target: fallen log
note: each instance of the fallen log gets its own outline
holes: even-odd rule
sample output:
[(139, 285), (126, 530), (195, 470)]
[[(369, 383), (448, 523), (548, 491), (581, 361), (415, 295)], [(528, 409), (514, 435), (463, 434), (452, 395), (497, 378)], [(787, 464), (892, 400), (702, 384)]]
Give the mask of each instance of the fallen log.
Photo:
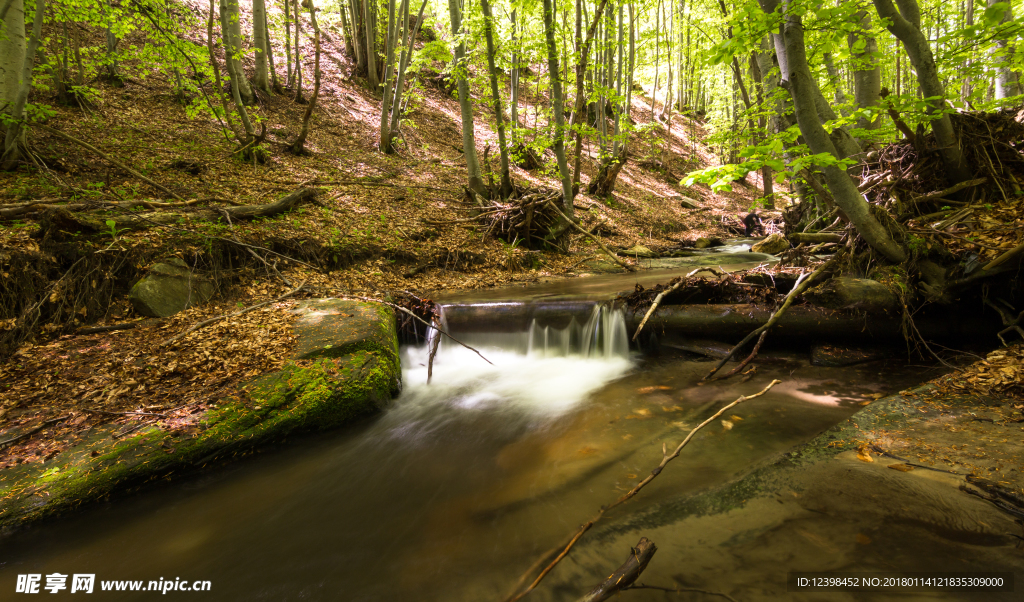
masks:
[(844, 235), (836, 233), (794, 233), (787, 236), (789, 240), (794, 246), (803, 243), (817, 244), (824, 243), (838, 243), (842, 241)]
[(624, 563), (609, 576), (606, 580), (580, 599), (579, 602), (603, 602), (624, 589), (632, 585), (646, 568), (657, 549), (654, 543), (645, 537), (641, 538), (635, 548), (631, 548), (630, 554)]
[(821, 307), (832, 309), (860, 309), (872, 314), (897, 311), (900, 307), (900, 302), (896, 295), (883, 284), (874, 280), (848, 277), (835, 277), (820, 285), (807, 291), (805, 296), (808, 300)]
[[(903, 339), (900, 315), (880, 315), (829, 310), (807, 305), (791, 306), (773, 326), (773, 337), (798, 341), (812, 338), (833, 341), (894, 341)], [(660, 334), (664, 332), (694, 338), (714, 338), (720, 340), (737, 340), (768, 321), (772, 313), (770, 309), (749, 304), (723, 304), (719, 305), (691, 305), (661, 306), (657, 314), (650, 319), (644, 329)], [(967, 314), (950, 309), (937, 307), (914, 316), (915, 323), (925, 337), (933, 340), (974, 339), (991, 336), (1002, 327), (997, 319), (977, 313)], [(627, 314), (627, 332), (632, 332), (643, 316)]]

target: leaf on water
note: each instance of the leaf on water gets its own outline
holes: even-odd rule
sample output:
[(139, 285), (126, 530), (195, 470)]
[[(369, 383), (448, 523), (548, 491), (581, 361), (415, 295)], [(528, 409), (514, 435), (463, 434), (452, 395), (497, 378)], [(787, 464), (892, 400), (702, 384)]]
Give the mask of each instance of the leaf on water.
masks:
[(744, 419), (743, 418), (737, 415), (731, 415), (730, 418), (730, 420), (735, 421), (741, 421)]
[(643, 417), (647, 417), (651, 416), (651, 412), (650, 410), (645, 408), (641, 408), (634, 411), (635, 413), (636, 414)]
[(651, 393), (656, 391), (669, 390), (671, 389), (671, 387), (662, 385), (656, 386), (650, 386), (644, 387), (637, 389), (637, 393), (642, 394), (646, 394)]
[(888, 465), (888, 468), (896, 470), (903, 472), (908, 472), (912, 471), (916, 468), (909, 464), (903, 463), (894, 464)]
[(728, 420), (722, 419), (724, 420), (721, 420), (722, 425), (726, 430), (730, 430), (734, 427), (734, 423)]
[(857, 456), (858, 459), (865, 462), (874, 462), (872, 457), (866, 446), (863, 446), (858, 449)]
[(858, 544), (863, 545), (867, 545), (872, 543), (872, 539), (869, 537), (861, 533), (858, 533), (855, 539)]

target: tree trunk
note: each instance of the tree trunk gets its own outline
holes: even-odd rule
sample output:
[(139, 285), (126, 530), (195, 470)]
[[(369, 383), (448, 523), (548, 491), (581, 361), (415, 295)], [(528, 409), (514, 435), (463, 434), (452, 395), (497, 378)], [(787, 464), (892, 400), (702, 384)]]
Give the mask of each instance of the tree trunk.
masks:
[[(399, 64), (397, 80), (393, 96), (390, 130), (392, 134), (398, 130), (402, 112), (401, 108), (407, 70), (413, 52), (415, 48), (415, 39), (423, 21), (423, 16), (428, 0), (424, 0), (419, 10), (415, 24), (410, 34), (406, 45), (403, 49)], [(405, 5), (404, 22), (409, 23), (409, 6), (407, 1)]]
[(270, 49), (266, 27), (266, 9), (265, 0), (252, 0), (253, 32), (254, 45), (256, 49), (255, 62), (255, 71), (253, 84), (259, 89), (269, 93), (272, 89), (268, 69), (268, 56)]
[(376, 57), (376, 46), (375, 42), (376, 34), (371, 17), (370, 10), (370, 4), (371, 0), (362, 0), (363, 20), (365, 29), (368, 81), (370, 90), (375, 94), (379, 92), (380, 85), (378, 77)]
[(289, 147), (289, 151), (295, 154), (302, 154), (305, 152), (304, 145), (308, 135), (311, 117), (316, 105), (317, 100), (320, 87), (320, 55), (321, 51), (320, 42), (320, 32), (316, 16), (316, 9), (311, 1), (309, 7), (311, 25), (314, 31), (314, 44), (315, 48), (314, 63), (314, 86), (312, 95), (307, 106), (303, 117), (302, 128), (297, 138)]
[(516, 51), (517, 43), (517, 31), (516, 10), (514, 6), (510, 14), (511, 30), (511, 44), (513, 48), (511, 58), (510, 89), (510, 112), (512, 128), (511, 133), (512, 143), (515, 144), (518, 140), (517, 129), (519, 128), (518, 109), (519, 67), (518, 62), (520, 58)]
[(0, 31), (0, 113), (11, 113), (21, 87), (20, 83), (24, 70), (26, 46), (26, 37), (23, 0), (11, 0), (6, 14), (3, 19)]
[(286, 34), (285, 38), (286, 56), (286, 87), (291, 88), (293, 84), (292, 53), (291, 42), (291, 25), (290, 0), (284, 0), (285, 24)]
[[(608, 0), (601, 0), (595, 13), (595, 18), (591, 23), (585, 39), (580, 46), (580, 57), (576, 69), (576, 96), (574, 114), (574, 121), (576, 140), (574, 155), (573, 187), (580, 183), (580, 177), (583, 131), (580, 122), (586, 123), (585, 100), (584, 87), (587, 63), (590, 48), (599, 19), (596, 16), (601, 14)], [(567, 217), (572, 217), (572, 213), (567, 213)]]
[[(398, 29), (395, 22), (395, 0), (388, 0), (388, 25), (386, 41), (386, 57), (384, 83), (384, 91), (382, 98), (378, 148), (382, 152), (388, 154), (393, 153), (392, 140), (390, 129), (390, 115), (392, 96), (390, 92), (393, 86), (394, 68), (394, 52)], [(408, 0), (402, 0), (400, 14), (405, 12)]]
[(562, 186), (563, 200), (563, 211), (566, 215), (571, 217), (573, 196), (572, 183), (565, 152), (564, 102), (561, 82), (559, 76), (559, 68), (554, 29), (555, 14), (552, 0), (543, 0), (544, 22), (545, 37), (548, 62), (548, 70), (554, 107), (553, 113), (555, 126), (553, 149), (558, 167)]
[[(19, 84), (10, 115), (12, 121), (7, 127), (3, 154), (0, 158), (0, 169), (7, 171), (15, 169), (22, 158), (25, 133), (25, 107), (31, 87), (34, 59), (41, 35), (44, 16), (45, 0), (37, 0), (36, 9), (33, 21), (33, 27), (32, 38), (28, 40), (22, 60), (22, 71)], [(10, 9), (8, 14), (13, 13)]]
[(226, 59), (226, 65), (233, 87), (237, 87), (237, 91), (243, 103), (247, 105), (253, 104), (254, 100), (252, 89), (245, 75), (241, 58), (242, 49), (239, 7), (238, 0), (221, 0), (220, 4), (221, 12), (222, 38), (225, 47)]
[(293, 11), (295, 16), (294, 25), (295, 34), (294, 37), (295, 61), (295, 88), (293, 100), (297, 103), (303, 102), (302, 89), (302, 71), (301, 64), (302, 56), (300, 48), (301, 13), (299, 7), (299, 0), (294, 0), (293, 7)]
[(281, 88), (278, 79), (274, 59), (274, 48), (268, 24), (268, 19), (264, 10), (263, 29), (267, 51), (267, 57), (270, 75), (272, 92), (281, 93)]
[[(1001, 31), (996, 38), (996, 46), (993, 51), (995, 67), (994, 88), (994, 98), (1000, 100), (1019, 94), (1018, 79), (1018, 74), (1011, 69), (1013, 50), (1009, 44), (1010, 40), (1008, 35)], [(1003, 27), (1012, 20), (1012, 4), (1004, 0), (988, 0), (987, 4), (990, 8), (999, 3), (1005, 3), (1005, 7), (999, 26)]]
[[(814, 101), (815, 84), (806, 60), (803, 29), (800, 17), (787, 11), (784, 15), (783, 34), (787, 58), (789, 79), (788, 83), (801, 133), (813, 154), (828, 153), (837, 158), (841, 157), (819, 121)], [(870, 212), (869, 205), (858, 190), (848, 173), (834, 165), (822, 168), (837, 204), (849, 217), (861, 235), (872, 248), (891, 261), (902, 262), (907, 256), (905, 251), (893, 241), (890, 235)]]
[(502, 199), (507, 199), (512, 190), (509, 168), (508, 150), (506, 145), (505, 128), (505, 120), (502, 108), (497, 76), (497, 69), (495, 61), (495, 47), (493, 31), (493, 18), (489, 0), (480, 0), (484, 18), (484, 30), (487, 49), (487, 57), (490, 85), (497, 130), (501, 170), (501, 181), (499, 193)]
[(929, 114), (936, 117), (931, 123), (932, 129), (939, 147), (939, 152), (946, 169), (946, 176), (951, 184), (971, 179), (971, 173), (963, 157), (959, 142), (953, 130), (951, 119), (944, 111), (945, 97), (945, 90), (939, 78), (937, 68), (927, 40), (920, 30), (920, 15), (916, 0), (899, 0), (900, 11), (896, 9), (891, 0), (872, 0), (880, 17), (889, 21), (888, 30), (902, 42), (915, 69), (920, 87), (924, 97), (932, 99), (927, 102)]
[(867, 11), (859, 11), (857, 17), (858, 29), (848, 34), (848, 42), (853, 62), (854, 100), (858, 109), (874, 109), (878, 114), (873, 118), (859, 117), (856, 126), (861, 129), (877, 129), (880, 125), (880, 112), (877, 108), (881, 101), (881, 70), (877, 40), (871, 33), (871, 18)]
[(454, 52), (455, 62), (453, 76), (456, 80), (461, 117), (463, 137), (463, 149), (467, 164), (468, 178), (468, 187), (473, 194), (478, 195), (485, 194), (487, 189), (481, 175), (475, 144), (473, 113), (468, 83), (468, 68), (465, 52), (465, 42), (462, 27), (461, 9), (459, 0), (449, 0), (450, 21), (455, 44)]

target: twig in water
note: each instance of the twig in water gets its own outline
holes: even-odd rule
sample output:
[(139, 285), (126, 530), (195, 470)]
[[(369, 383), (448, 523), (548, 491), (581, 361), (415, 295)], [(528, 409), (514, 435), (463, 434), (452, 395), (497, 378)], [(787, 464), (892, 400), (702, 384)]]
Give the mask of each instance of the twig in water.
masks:
[(434, 328), (439, 332), (434, 337), (432, 342), (428, 360), (427, 384), (430, 384), (432, 377), (432, 371), (433, 363), (439, 346), (441, 326), (436, 316), (433, 318)]
[(601, 507), (597, 514), (578, 528), (564, 548), (554, 560), (549, 563), (533, 581), (522, 591), (509, 598), (506, 602), (515, 602), (526, 595), (535, 588), (543, 579), (569, 552), (578, 540), (592, 527), (600, 520), (607, 511), (624, 503), (633, 497), (656, 477), (660, 474), (667, 464), (678, 456), (683, 448), (689, 443), (697, 432), (718, 418), (728, 410), (740, 403), (763, 395), (781, 381), (773, 380), (763, 389), (757, 393), (747, 396), (742, 396), (723, 407), (713, 415), (691, 430), (681, 443), (669, 454), (663, 444), (663, 457), (659, 465), (652, 470), (650, 474), (625, 494), (609, 505)]

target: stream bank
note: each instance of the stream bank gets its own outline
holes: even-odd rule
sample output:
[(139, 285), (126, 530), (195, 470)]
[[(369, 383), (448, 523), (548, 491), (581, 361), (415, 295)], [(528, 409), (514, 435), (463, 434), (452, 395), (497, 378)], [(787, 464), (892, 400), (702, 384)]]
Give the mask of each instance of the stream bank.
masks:
[[(300, 303), (289, 310), (295, 315), (296, 351), (281, 368), (237, 385), (232, 393), (212, 404), (189, 408), (189, 403), (164, 413), (136, 412), (138, 418), (154, 416), (160, 420), (132, 425), (107, 424), (66, 433), (70, 441), (35, 461), (17, 463), (0, 471), (0, 530), (8, 530), (153, 481), (175, 478), (294, 434), (332, 429), (383, 409), (401, 389), (401, 372), (394, 312), (389, 307), (355, 301), (320, 299)], [(13, 443), (20, 433), (13, 433), (5, 441)], [(20, 435), (29, 436), (35, 432), (27, 429)]]

